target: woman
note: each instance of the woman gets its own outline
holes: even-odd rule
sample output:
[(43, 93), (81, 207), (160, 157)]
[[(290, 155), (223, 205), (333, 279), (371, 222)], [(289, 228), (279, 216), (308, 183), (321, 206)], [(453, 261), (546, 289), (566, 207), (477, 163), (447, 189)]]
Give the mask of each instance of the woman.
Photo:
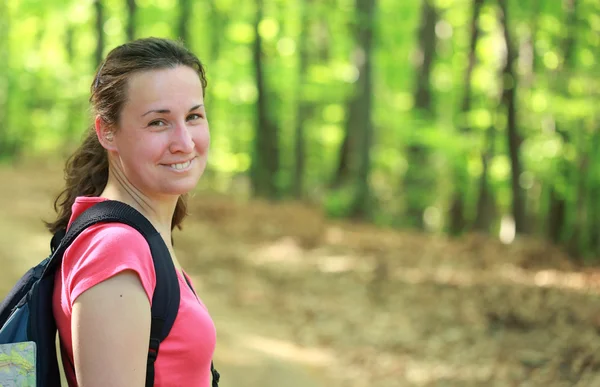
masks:
[[(181, 299), (177, 317), (169, 335), (161, 344), (155, 367), (155, 386), (211, 386), (210, 365), (216, 342), (215, 328), (208, 311), (186, 283), (187, 278), (173, 251), (171, 231), (180, 225), (186, 214), (186, 194), (195, 187), (206, 166), (210, 138), (203, 98), (206, 82), (204, 69), (198, 58), (178, 43), (166, 39), (148, 38), (129, 42), (111, 51), (98, 71), (92, 85), (90, 99), (95, 117), (94, 124), (79, 149), (73, 154), (66, 167), (66, 187), (55, 203), (59, 217), (47, 226), (52, 233), (64, 228), (86, 209), (98, 202), (109, 199), (124, 202), (142, 213), (160, 233), (171, 254), (179, 280)], [(144, 386), (151, 318), (150, 309), (156, 279), (149, 247), (142, 235), (129, 226), (117, 223), (91, 226), (82, 233), (65, 252), (61, 268), (57, 274), (53, 297), (53, 309), (63, 350), (63, 364), (73, 364), (65, 369), (70, 386)]]

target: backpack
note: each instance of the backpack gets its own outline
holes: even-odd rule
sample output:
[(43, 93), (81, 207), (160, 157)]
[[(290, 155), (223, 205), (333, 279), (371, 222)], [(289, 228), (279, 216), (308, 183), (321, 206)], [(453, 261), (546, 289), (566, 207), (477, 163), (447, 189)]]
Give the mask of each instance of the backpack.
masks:
[[(57, 328), (52, 309), (52, 300), (55, 272), (60, 266), (64, 252), (80, 233), (88, 227), (99, 222), (118, 222), (126, 224), (134, 228), (143, 235), (150, 247), (156, 276), (156, 285), (152, 300), (151, 317), (152, 315), (146, 378), (146, 387), (154, 386), (154, 364), (159, 353), (160, 344), (169, 333), (176, 317), (180, 301), (179, 284), (175, 268), (166, 245), (158, 232), (144, 216), (133, 208), (121, 202), (109, 200), (95, 204), (75, 219), (68, 231), (59, 231), (51, 238), (51, 255), (25, 273), (0, 304), (0, 386), (60, 387), (60, 374), (56, 349), (56, 338)], [(220, 376), (211, 361), (212, 387), (218, 387)]]

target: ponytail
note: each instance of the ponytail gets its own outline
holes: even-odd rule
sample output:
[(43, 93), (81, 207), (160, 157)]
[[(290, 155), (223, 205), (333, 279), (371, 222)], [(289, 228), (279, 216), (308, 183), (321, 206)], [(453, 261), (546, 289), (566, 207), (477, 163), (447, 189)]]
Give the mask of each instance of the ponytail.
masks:
[[(78, 196), (99, 196), (106, 186), (108, 179), (108, 159), (106, 151), (99, 142), (95, 131), (91, 128), (82, 144), (67, 160), (65, 168), (65, 188), (56, 198), (54, 202), (54, 208), (58, 215), (56, 220), (52, 222), (44, 222), (48, 230), (53, 234), (60, 230), (66, 230), (72, 214), (72, 206)], [(173, 215), (171, 228), (182, 228), (182, 223), (187, 214), (187, 195), (180, 195)]]

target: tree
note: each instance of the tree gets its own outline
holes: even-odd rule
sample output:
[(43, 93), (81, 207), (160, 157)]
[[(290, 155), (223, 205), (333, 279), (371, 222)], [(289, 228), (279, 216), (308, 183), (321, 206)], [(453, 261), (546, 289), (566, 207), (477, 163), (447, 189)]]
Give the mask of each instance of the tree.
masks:
[(298, 48), (298, 69), (299, 73), (298, 92), (298, 103), (295, 127), (294, 158), (294, 165), (292, 189), (294, 195), (298, 200), (303, 196), (304, 188), (305, 155), (306, 151), (306, 140), (304, 131), (306, 120), (312, 110), (312, 106), (306, 99), (303, 92), (303, 86), (308, 80), (307, 74), (308, 60), (308, 33), (310, 22), (308, 17), (311, 0), (304, 0), (299, 3), (301, 8), (301, 27)]
[[(331, 184), (331, 188), (338, 189), (346, 185), (353, 183), (352, 176), (356, 176), (358, 163), (359, 151), (357, 147), (359, 140), (357, 139), (358, 133), (356, 126), (359, 112), (354, 108), (359, 91), (360, 84), (357, 79), (355, 87), (348, 99), (345, 101), (346, 119), (344, 125), (344, 135), (339, 149), (337, 166)], [(359, 79), (363, 74), (365, 58), (365, 51), (358, 40), (360, 33), (359, 29), (365, 21), (360, 14), (360, 9), (356, 9), (354, 17), (357, 19), (349, 23), (350, 34), (354, 40), (354, 48), (350, 56), (350, 60), (359, 73)], [(323, 61), (327, 60), (330, 55), (328, 45), (321, 44), (319, 48), (319, 60)], [(317, 25), (321, 30), (325, 29), (323, 23)]]
[(508, 20), (508, 13), (506, 0), (499, 0), (499, 16), (503, 30), (506, 49), (506, 55), (503, 73), (504, 91), (502, 97), (503, 103), (506, 109), (508, 145), (511, 167), (512, 209), (512, 214), (515, 224), (515, 233), (520, 234), (526, 232), (526, 214), (524, 193), (520, 185), (520, 179), (522, 172), (521, 158), (520, 154), (522, 139), (518, 131), (516, 104), (516, 95), (518, 80), (514, 67), (516, 60), (516, 54)]
[(95, 18), (96, 36), (97, 40), (96, 45), (95, 56), (95, 60), (96, 66), (99, 66), (103, 59), (103, 53), (105, 44), (104, 41), (104, 34), (103, 30), (104, 24), (104, 6), (101, 0), (95, 0), (94, 4), (96, 13), (95, 11), (96, 20)]
[(134, 40), (135, 36), (136, 15), (137, 11), (137, 6), (135, 0), (127, 0), (127, 26), (126, 28), (127, 40), (130, 41)]
[[(549, 240), (555, 243), (560, 243), (563, 235), (567, 216), (567, 202), (564, 192), (560, 192), (555, 183), (551, 183), (549, 197), (548, 230), (547, 232)], [(576, 0), (568, 0), (564, 2), (565, 8), (565, 24), (567, 27), (567, 34), (562, 42), (561, 49), (563, 57), (563, 63), (562, 68), (557, 68), (554, 78), (565, 74), (559, 74), (569, 69), (573, 64), (573, 56), (575, 44), (575, 26), (576, 20)], [(557, 173), (561, 178), (562, 181), (567, 181), (570, 167), (567, 161), (562, 158), (558, 160)], [(561, 124), (555, 123), (556, 131), (560, 136), (564, 144), (570, 143), (571, 139), (569, 133), (561, 127)]]
[[(482, 152), (481, 158), (482, 166), (482, 172), (479, 179), (478, 196), (476, 207), (476, 216), (473, 225), (473, 230), (480, 231), (489, 231), (490, 226), (493, 219), (494, 200), (492, 191), (488, 182), (488, 175), (490, 163), (493, 156), (496, 129), (494, 123), (487, 129), (485, 139), (485, 148)], [(473, 13), (470, 31), (471, 31), (471, 43), (465, 79), (467, 80), (465, 86), (465, 91), (463, 95), (462, 110), (463, 114), (468, 114), (471, 108), (472, 91), (471, 84), (472, 76), (476, 61), (476, 45), (478, 40), (479, 32), (477, 24), (483, 4), (483, 0), (476, 0), (473, 4)]]
[(178, 0), (179, 8), (179, 15), (177, 27), (177, 36), (181, 39), (188, 44), (189, 34), (189, 21), (192, 14), (192, 4), (190, 0)]
[[(221, 49), (221, 44), (223, 32), (226, 28), (227, 18), (218, 8), (215, 0), (208, 0), (209, 9), (210, 11), (211, 29), (210, 50), (210, 60), (214, 63), (218, 59)], [(181, 0), (184, 1), (190, 1), (188, 0)]]
[(273, 119), (269, 114), (270, 101), (266, 84), (262, 47), (262, 40), (259, 27), (263, 17), (263, 0), (256, 0), (257, 9), (254, 27), (255, 37), (253, 47), (253, 56), (256, 85), (258, 93), (258, 97), (256, 105), (256, 122), (251, 170), (251, 181), (253, 192), (256, 196), (272, 199), (276, 199), (278, 195), (277, 178), (279, 167), (279, 158), (278, 129), (277, 125)]
[[(470, 31), (470, 37), (468, 59), (464, 80), (465, 80), (463, 96), (460, 110), (463, 121), (460, 130), (463, 135), (468, 134), (472, 131), (468, 117), (471, 109), (472, 97), (472, 74), (477, 60), (476, 53), (476, 49), (480, 33), (477, 25), (484, 0), (474, 0), (472, 4), (471, 20), (469, 29)], [(454, 168), (454, 189), (450, 211), (450, 221), (449, 230), (451, 234), (456, 235), (464, 231), (467, 223), (465, 215), (465, 201), (466, 191), (469, 184), (469, 178), (466, 171), (467, 167), (466, 154), (462, 152), (457, 157), (456, 164)], [(480, 193), (486, 195), (485, 187), (487, 183), (485, 180), (480, 183)], [(479, 205), (484, 206), (485, 195), (480, 201)]]
[[(430, 203), (431, 197), (435, 187), (435, 173), (429, 164), (430, 151), (423, 142), (423, 132), (426, 128), (418, 127), (411, 131), (411, 140), (407, 148), (407, 169), (404, 180), (404, 190), (407, 198), (406, 203), (406, 218), (410, 225), (420, 229), (424, 229), (423, 214)], [(416, 67), (416, 79), (414, 92), (415, 112), (418, 116), (418, 126), (428, 125), (434, 117), (434, 108), (430, 80), (436, 49), (436, 37), (435, 30), (438, 19), (437, 12), (432, 0), (423, 0), (421, 8), (421, 20), (418, 32), (418, 42), (419, 48), (418, 63)]]
[(358, 218), (364, 218), (368, 215), (370, 195), (369, 177), (371, 169), (371, 148), (373, 140), (372, 103), (373, 88), (372, 71), (373, 32), (375, 21), (376, 0), (356, 0), (356, 10), (357, 14), (355, 64), (359, 72), (355, 92), (349, 103), (350, 115), (354, 112), (355, 120), (350, 123), (353, 132), (357, 134), (358, 144), (358, 163), (356, 179), (355, 194), (349, 212), (350, 216)]

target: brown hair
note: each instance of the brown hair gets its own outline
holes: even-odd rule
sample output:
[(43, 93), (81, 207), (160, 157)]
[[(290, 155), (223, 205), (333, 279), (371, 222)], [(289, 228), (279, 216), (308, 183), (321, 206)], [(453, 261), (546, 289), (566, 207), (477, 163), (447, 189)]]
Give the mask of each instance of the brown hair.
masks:
[[(107, 125), (117, 128), (123, 106), (126, 101), (128, 80), (133, 74), (144, 71), (171, 68), (181, 65), (190, 67), (196, 71), (200, 79), (204, 93), (207, 83), (204, 67), (196, 56), (183, 46), (182, 42), (159, 38), (145, 38), (129, 42), (115, 48), (109, 53), (97, 72), (92, 83), (90, 101), (94, 115), (99, 115)], [(46, 226), (53, 234), (62, 229), (66, 229), (72, 213), (71, 208), (77, 196), (99, 196), (107, 184), (109, 167), (107, 153), (100, 143), (92, 124), (81, 146), (67, 159), (65, 169), (65, 188), (54, 201), (54, 208), (59, 215), (54, 222), (46, 222)], [(178, 200), (172, 219), (172, 228), (179, 227), (187, 214), (187, 195), (182, 195)]]

